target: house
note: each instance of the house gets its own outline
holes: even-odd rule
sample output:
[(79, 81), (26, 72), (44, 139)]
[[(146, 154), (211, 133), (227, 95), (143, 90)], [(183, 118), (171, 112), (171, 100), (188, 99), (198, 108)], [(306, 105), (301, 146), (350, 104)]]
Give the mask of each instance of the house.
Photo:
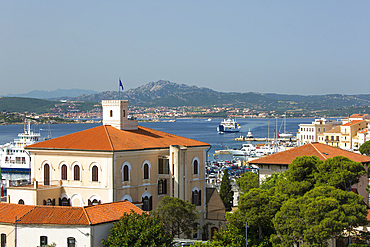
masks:
[(319, 135), (331, 129), (336, 126), (339, 126), (341, 123), (341, 121), (337, 121), (329, 120), (325, 118), (319, 118), (321, 119), (316, 119), (310, 124), (299, 124), (299, 128), (297, 134), (297, 141), (298, 145), (302, 145), (313, 142), (317, 142), (318, 140), (318, 135)]
[[(257, 165), (259, 168), (260, 176), (260, 180), (264, 180), (273, 173), (282, 172), (288, 169), (288, 165), (297, 157), (304, 156), (317, 156), (320, 160), (324, 161), (329, 158), (332, 158), (336, 156), (343, 156), (348, 158), (353, 161), (362, 163), (366, 170), (370, 162), (370, 157), (359, 154), (324, 144), (320, 143), (308, 143), (308, 144), (277, 153), (266, 156), (253, 160), (249, 161), (249, 164)], [(368, 193), (366, 189), (368, 182), (367, 174), (361, 178), (359, 183), (353, 186), (353, 188), (356, 188), (359, 194), (364, 197), (366, 203), (368, 203)]]
[(8, 203), (0, 203), (0, 224), (1, 246), (43, 246), (54, 243), (58, 246), (67, 246), (71, 247), (78, 246), (95, 247), (102, 246), (102, 240), (107, 239), (114, 222), (116, 222), (126, 213), (135, 212), (142, 215), (142, 210), (126, 200), (124, 201), (83, 207), (59, 206), (39, 206), (23, 205)]
[(201, 212), (200, 221), (201, 226), (206, 219), (206, 196), (205, 169), (206, 153), (211, 144), (139, 126), (137, 119), (128, 115), (128, 100), (103, 100), (102, 104), (103, 108), (103, 125), (75, 133), (37, 143), (26, 147), (27, 152), (31, 155), (31, 172), (32, 184), (24, 186), (7, 186), (8, 202), (31, 205), (87, 206), (126, 200), (139, 203), (144, 211), (149, 211), (156, 208), (156, 206), (164, 196), (176, 197), (194, 204), (199, 212)]

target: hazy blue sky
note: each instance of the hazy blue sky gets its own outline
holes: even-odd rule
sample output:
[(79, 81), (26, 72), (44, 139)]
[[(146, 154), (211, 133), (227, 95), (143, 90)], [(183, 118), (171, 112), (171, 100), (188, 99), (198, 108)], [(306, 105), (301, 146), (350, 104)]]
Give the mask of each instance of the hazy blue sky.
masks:
[(323, 94), (338, 93), (349, 94), (370, 93), (370, 0), (347, 1), (338, 0), (274, 1), (226, 1), (208, 0), (196, 1), (152, 0), (122, 1), (57, 1), (21, 0), (17, 1), (2, 1), (0, 8), (0, 95), (28, 92), (32, 90), (48, 90), (74, 88), (90, 89), (98, 91), (118, 90), (118, 77), (122, 78), (126, 90), (145, 84), (151, 81), (164, 80), (229, 92), (271, 92), (291, 94)]

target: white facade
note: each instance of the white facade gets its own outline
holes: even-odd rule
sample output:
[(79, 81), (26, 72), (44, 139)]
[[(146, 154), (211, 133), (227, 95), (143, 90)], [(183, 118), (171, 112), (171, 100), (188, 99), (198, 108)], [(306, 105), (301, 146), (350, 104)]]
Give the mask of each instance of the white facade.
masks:
[(310, 124), (299, 124), (299, 127), (297, 135), (297, 143), (299, 146), (302, 145), (313, 142), (318, 142), (318, 134), (324, 133), (325, 132), (333, 128), (333, 127), (341, 124), (341, 121), (336, 121), (328, 120), (324, 118), (319, 118), (321, 119), (315, 119), (315, 121)]

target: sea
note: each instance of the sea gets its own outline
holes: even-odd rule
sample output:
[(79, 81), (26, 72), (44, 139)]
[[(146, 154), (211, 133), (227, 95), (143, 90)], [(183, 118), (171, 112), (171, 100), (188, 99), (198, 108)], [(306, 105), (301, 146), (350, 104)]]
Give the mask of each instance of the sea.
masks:
[[(139, 122), (140, 126), (151, 128), (162, 131), (181, 136), (209, 143), (211, 147), (207, 153), (207, 158), (209, 162), (215, 159), (221, 160), (225, 160), (233, 158), (226, 155), (220, 156), (215, 154), (215, 150), (226, 149), (236, 149), (241, 147), (244, 142), (233, 140), (241, 135), (245, 136), (250, 130), (255, 138), (273, 138), (276, 132), (283, 133), (285, 128), (286, 132), (292, 132), (295, 136), (298, 129), (298, 124), (310, 123), (315, 120), (311, 118), (287, 118), (286, 121), (283, 119), (236, 119), (241, 128), (241, 132), (219, 134), (216, 128), (223, 119), (214, 119), (177, 119), (173, 122), (164, 120), (160, 122)], [(30, 125), (33, 131), (41, 134), (41, 139), (48, 138), (53, 138), (95, 127), (101, 125), (101, 123), (77, 123), (75, 124), (52, 124)], [(0, 125), (0, 145), (11, 142), (16, 138), (18, 134), (24, 131), (24, 125)], [(284, 127), (284, 121), (286, 122)]]

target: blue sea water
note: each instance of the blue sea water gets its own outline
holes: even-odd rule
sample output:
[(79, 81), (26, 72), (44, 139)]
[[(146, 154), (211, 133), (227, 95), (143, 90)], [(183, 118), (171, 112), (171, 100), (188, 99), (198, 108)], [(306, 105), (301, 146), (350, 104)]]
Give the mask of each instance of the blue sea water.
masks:
[[(181, 136), (194, 139), (211, 144), (211, 148), (208, 152), (208, 159), (213, 161), (215, 150), (221, 149), (221, 143), (223, 149), (232, 148), (240, 148), (243, 142), (234, 141), (235, 138), (246, 134), (250, 129), (255, 137), (268, 137), (273, 138), (276, 128), (280, 133), (284, 131), (283, 119), (255, 119), (237, 119), (237, 121), (241, 127), (241, 132), (237, 133), (230, 133), (218, 134), (216, 128), (223, 119), (212, 119), (211, 121), (207, 121), (204, 119), (176, 119), (176, 122), (139, 122), (139, 125)], [(86, 123), (82, 124), (63, 124), (41, 125), (32, 125), (32, 131), (41, 133), (41, 138), (47, 138), (50, 133), (52, 138), (53, 138), (80, 131), (101, 125), (97, 123)], [(0, 128), (0, 144), (11, 142), (17, 137), (18, 133), (23, 132), (24, 125), (2, 125)], [(315, 119), (305, 118), (288, 118), (286, 121), (286, 131), (291, 132), (295, 135), (298, 130), (298, 124), (311, 123)]]

